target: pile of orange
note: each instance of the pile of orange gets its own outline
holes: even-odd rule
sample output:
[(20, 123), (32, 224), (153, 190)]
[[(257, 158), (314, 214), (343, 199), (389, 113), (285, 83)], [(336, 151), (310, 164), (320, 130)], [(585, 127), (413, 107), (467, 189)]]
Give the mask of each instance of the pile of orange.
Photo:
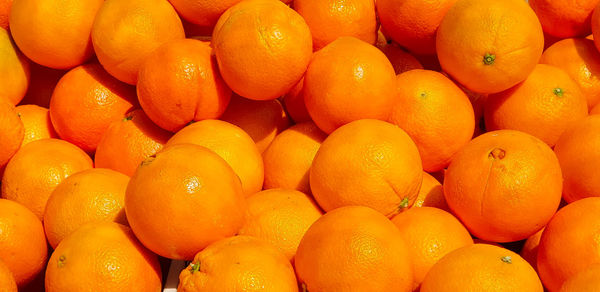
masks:
[(185, 269), (170, 271), (179, 277), (178, 292), (229, 291), (401, 291), (444, 292), (464, 291), (583, 292), (600, 290), (600, 0), (437, 0), (0, 0), (0, 291), (64, 292), (75, 291), (162, 291), (171, 261), (186, 261)]

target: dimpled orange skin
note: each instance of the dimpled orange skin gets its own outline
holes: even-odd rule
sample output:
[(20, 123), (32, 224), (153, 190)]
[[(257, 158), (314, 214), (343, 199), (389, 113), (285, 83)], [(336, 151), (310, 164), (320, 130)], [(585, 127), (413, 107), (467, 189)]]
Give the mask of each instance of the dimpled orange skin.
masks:
[(221, 74), (226, 82), (233, 91), (240, 95), (253, 100), (268, 100), (278, 98), (290, 90), (302, 77), (309, 63), (312, 53), (312, 40), (310, 30), (303, 18), (296, 12), (280, 1), (276, 0), (245, 0), (228, 9), (219, 19), (214, 29), (212, 41)]
[(298, 288), (293, 267), (283, 254), (268, 243), (250, 236), (234, 236), (215, 242), (197, 254), (192, 262), (179, 274), (179, 285), (177, 291), (184, 292), (238, 291), (264, 291), (297, 292)]
[(340, 126), (359, 119), (376, 119), (385, 120), (388, 116), (394, 101), (396, 84), (394, 69), (387, 57), (375, 47), (365, 42), (352, 37), (341, 37), (315, 53), (306, 73), (304, 81), (304, 99), (309, 114), (320, 129), (327, 133), (331, 133)]
[(524, 80), (534, 68), (538, 62), (543, 50), (544, 39), (541, 26), (535, 14), (525, 1), (515, 0), (495, 1), (491, 2), (478, 0), (458, 0), (448, 12), (440, 24), (436, 37), (437, 54), (442, 68), (452, 77), (470, 90), (480, 93), (496, 93), (507, 89)]
[(26, 104), (28, 105), (21, 105), (16, 107), (16, 110), (24, 126), (24, 138), (21, 147), (24, 145), (37, 140), (48, 138), (57, 138), (58, 136), (54, 129), (49, 116), (49, 110), (39, 106)]
[(161, 270), (157, 256), (144, 247), (135, 237), (130, 228), (113, 222), (104, 222), (87, 224), (63, 240), (58, 246), (50, 258), (46, 272), (45, 287), (47, 292), (80, 291), (104, 291), (108, 292), (127, 291), (161, 291)]
[(424, 172), (423, 175), (423, 179), (419, 193), (413, 207), (433, 207), (441, 209), (450, 212), (450, 210), (445, 200), (441, 183), (436, 179), (428, 173)]
[(30, 64), (27, 58), (22, 54), (14, 43), (8, 31), (0, 27), (0, 75), (3, 76), (0, 80), (0, 97), (7, 100), (14, 105), (16, 105), (24, 98), (30, 82)]
[(9, 269), (0, 258), (0, 290), (6, 292), (18, 292), (16, 283), (11, 271)]
[(445, 198), (450, 208), (475, 237), (494, 242), (510, 242), (525, 239), (537, 232), (548, 222), (559, 206), (562, 190), (562, 178), (560, 166), (551, 148), (537, 138), (524, 133), (512, 130), (500, 130), (486, 133), (474, 139), (455, 155), (446, 172), (443, 186)]
[(545, 33), (563, 39), (573, 37), (585, 37), (591, 33), (591, 21), (592, 13), (599, 2), (598, 0), (564, 0), (560, 1), (546, 0), (528, 0), (529, 4), (539, 19)]
[(109, 73), (119, 80), (133, 85), (137, 84), (137, 77), (140, 67), (147, 56), (162, 44), (170, 40), (183, 39), (185, 35), (182, 23), (174, 9), (167, 0), (132, 0), (128, 1), (114, 0), (106, 0), (96, 15), (92, 29), (92, 41), (98, 60)]
[(174, 7), (182, 18), (192, 23), (200, 26), (212, 28), (217, 22), (220, 16), (230, 7), (242, 1), (243, 0), (222, 0), (218, 1), (208, 0), (168, 0)]
[(141, 107), (154, 123), (167, 130), (176, 132), (192, 121), (217, 118), (223, 114), (230, 100), (232, 93), (221, 77), (215, 60), (212, 55), (212, 49), (208, 43), (193, 39), (182, 39), (168, 42), (161, 46), (146, 58), (139, 72), (137, 88), (138, 97)]
[(298, 280), (307, 291), (412, 291), (413, 285), (413, 271), (409, 253), (401, 234), (394, 224), (381, 214), (369, 208), (360, 206), (347, 206), (328, 212), (315, 222), (308, 230), (301, 241), (296, 254), (295, 263)]
[(600, 264), (594, 264), (569, 278), (561, 287), (560, 292), (595, 292), (599, 291), (600, 285)]
[(435, 264), (427, 275), (421, 287), (421, 292), (485, 291), (497, 291), (501, 292), (520, 291), (543, 292), (544, 288), (533, 268), (517, 254), (501, 247), (487, 244), (475, 244), (460, 248), (448, 254)]
[(214, 152), (204, 147), (191, 144), (181, 144), (168, 147), (142, 163), (130, 181), (125, 195), (125, 208), (128, 221), (134, 232), (141, 242), (152, 251), (166, 258), (191, 260), (197, 252), (215, 241), (236, 234), (243, 223), (246, 204), (240, 181), (230, 166)]
[(4, 168), (11, 158), (14, 156), (21, 146), (24, 139), (24, 135), (25, 131), (23, 123), (19, 117), (14, 105), (5, 100), (0, 100), (0, 176), (1, 176)]
[(72, 144), (62, 140), (50, 138), (32, 142), (22, 147), (11, 160), (6, 167), (1, 186), (2, 197), (21, 203), (32, 211), (42, 221), (48, 198), (59, 183), (72, 174), (93, 167), (93, 162), (87, 154)]

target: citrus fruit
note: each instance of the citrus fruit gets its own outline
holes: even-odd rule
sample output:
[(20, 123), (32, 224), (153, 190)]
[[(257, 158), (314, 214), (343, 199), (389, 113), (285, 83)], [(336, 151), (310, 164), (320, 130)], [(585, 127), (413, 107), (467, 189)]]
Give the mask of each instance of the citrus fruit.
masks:
[(57, 138), (58, 136), (54, 129), (50, 118), (48, 109), (35, 105), (19, 105), (15, 109), (23, 124), (24, 128), (24, 138), (22, 142), (21, 147), (26, 144), (38, 140), (48, 138)]

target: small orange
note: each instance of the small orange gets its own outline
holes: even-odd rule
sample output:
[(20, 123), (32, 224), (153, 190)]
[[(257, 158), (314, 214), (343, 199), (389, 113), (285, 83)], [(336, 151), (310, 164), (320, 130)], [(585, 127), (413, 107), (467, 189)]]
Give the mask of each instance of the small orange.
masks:
[(424, 172), (423, 175), (423, 179), (419, 193), (413, 207), (433, 207), (441, 209), (446, 211), (450, 211), (445, 199), (442, 186), (440, 182), (428, 173)]
[(560, 292), (596, 292), (600, 291), (600, 264), (594, 264), (578, 273), (572, 276), (567, 280), (565, 281), (560, 290)]
[(3, 76), (0, 80), (0, 98), (5, 99), (14, 105), (16, 105), (24, 98), (30, 82), (30, 64), (27, 58), (22, 54), (14, 43), (8, 31), (0, 27), (0, 75)]
[(290, 117), (295, 123), (299, 123), (313, 121), (309, 114), (304, 101), (304, 78), (302, 78), (289, 92), (285, 94), (281, 100), (282, 103)]
[(48, 108), (49, 106), (51, 97), (56, 85), (62, 77), (68, 71), (54, 69), (42, 66), (38, 64), (31, 62), (30, 67), (30, 79), (29, 86), (25, 95), (20, 104), (26, 105), (29, 104), (37, 105), (41, 107)]
[(538, 17), (545, 33), (563, 39), (573, 37), (585, 37), (591, 33), (591, 20), (594, 9), (599, 2), (598, 0), (563, 0), (559, 1), (551, 0), (528, 0), (529, 4)]
[(2, 260), (0, 260), (0, 290), (6, 292), (18, 292), (16, 283), (12, 273), (10, 270)]
[(525, 242), (519, 254), (537, 271), (537, 258), (539, 245), (544, 228), (542, 229), (536, 233), (528, 238)]
[(194, 24), (212, 29), (221, 15), (229, 8), (243, 0), (221, 0), (217, 1), (211, 0), (168, 0), (174, 7), (182, 18)]
[(18, 114), (14, 105), (5, 100), (0, 99), (0, 178), (2, 174), (2, 170), (19, 149), (21, 147), (25, 132), (23, 123)]
[(9, 26), (9, 17), (12, 4), (13, 0), (0, 0), (0, 28), (2, 28), (8, 30)]
[(55, 131), (50, 118), (48, 109), (35, 105), (21, 105), (16, 107), (17, 113), (21, 119), (24, 127), (24, 138), (21, 147), (30, 142), (47, 138), (54, 138), (59, 137)]
[(419, 61), (419, 60), (401, 47), (394, 43), (389, 43), (385, 42), (385, 44), (377, 46), (386, 56), (389, 60), (394, 68), (396, 74), (400, 74), (404, 72), (416, 69), (423, 69), (423, 65)]

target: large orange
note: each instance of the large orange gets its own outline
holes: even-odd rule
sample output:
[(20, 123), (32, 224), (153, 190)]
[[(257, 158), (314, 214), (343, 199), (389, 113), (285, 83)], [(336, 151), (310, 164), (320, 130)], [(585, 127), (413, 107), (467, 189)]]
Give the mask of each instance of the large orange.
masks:
[(519, 0), (488, 1), (474, 0), (458, 0), (447, 13), (440, 25), (436, 37), (437, 54), (442, 68), (455, 79), (466, 87), (476, 92), (483, 93), (496, 93), (507, 89), (524, 80), (534, 68), (538, 62), (543, 50), (544, 39), (541, 25), (535, 14), (525, 1)]
[(1, 186), (2, 197), (21, 203), (28, 208), (41, 220), (49, 197), (58, 184), (70, 175), (80, 171), (92, 168), (93, 164), (91, 158), (79, 148), (65, 141), (56, 139), (42, 139), (28, 144), (22, 147), (11, 160), (6, 167)]
[(242, 189), (246, 197), (262, 190), (264, 176), (264, 166), (261, 154), (251, 137), (240, 128), (232, 124), (218, 120), (203, 120), (192, 124), (184, 128), (178, 132), (168, 141), (167, 146), (189, 143), (205, 147), (215, 152), (229, 164), (241, 181)]
[(443, 292), (466, 291), (489, 291), (508, 292), (517, 291), (540, 292), (544, 291), (543, 286), (533, 268), (517, 254), (509, 250), (497, 246), (485, 244), (474, 244), (455, 250), (444, 257), (433, 266), (425, 278), (420, 290), (422, 292)]
[(6, 292), (18, 292), (16, 283), (13, 275), (9, 268), (4, 263), (1, 259), (0, 262), (0, 290)]
[(264, 241), (248, 236), (234, 236), (215, 242), (197, 254), (192, 262), (179, 275), (179, 285), (177, 291), (182, 292), (242, 291), (257, 291), (297, 292), (298, 288), (293, 267), (283, 254), (283, 253)]
[(48, 109), (35, 105), (21, 105), (16, 107), (16, 110), (24, 126), (24, 138), (21, 146), (37, 140), (48, 138), (54, 138), (58, 137), (51, 122)]
[(289, 92), (285, 94), (281, 100), (282, 103), (290, 117), (295, 123), (300, 123), (304, 122), (313, 121), (309, 114), (304, 101), (304, 78), (302, 78)]
[(545, 33), (558, 38), (585, 37), (591, 33), (591, 20), (594, 9), (599, 2), (598, 0), (563, 0), (559, 1), (551, 0), (529, 0), (528, 3), (537, 15)]
[(217, 1), (211, 0), (168, 0), (175, 8), (181, 17), (192, 23), (203, 27), (212, 28), (217, 22), (220, 16), (229, 8), (243, 0), (221, 0)]
[(308, 230), (301, 241), (296, 254), (295, 265), (298, 278), (305, 291), (398, 291), (402, 292), (412, 291), (413, 285), (413, 271), (408, 249), (400, 231), (384, 216), (370, 208), (359, 206), (347, 206), (328, 212), (315, 222)]
[(30, 82), (30, 64), (26, 57), (22, 54), (14, 43), (8, 31), (0, 27), (0, 75), (3, 76), (0, 80), (0, 98), (8, 100), (12, 104), (16, 105), (24, 98)]
[(14, 0), (10, 14), (10, 30), (16, 43), (25, 55), (38, 64), (57, 69), (67, 69), (82, 64), (93, 56), (93, 49), (90, 35), (94, 19), (104, 0), (88, 0), (84, 1), (74, 0)]
[(578, 273), (572, 276), (567, 280), (565, 281), (560, 290), (560, 292), (595, 292), (600, 291), (600, 264), (594, 264)]
[(466, 94), (448, 78), (437, 72), (417, 69), (406, 72), (397, 76), (397, 94), (389, 120), (407, 132), (419, 149), (424, 171), (433, 172), (441, 170), (449, 164), (452, 156), (471, 140), (474, 132), (475, 122), (473, 108)]
[(26, 93), (21, 102), (22, 105), (32, 104), (47, 108), (49, 107), (51, 97), (56, 85), (62, 77), (68, 71), (49, 68), (32, 62), (30, 65), (30, 79), (29, 86)]
[(164, 257), (191, 260), (196, 253), (215, 241), (236, 234), (244, 221), (245, 201), (240, 181), (228, 163), (209, 149), (194, 144), (181, 144), (169, 147), (144, 161), (131, 179), (126, 192), (125, 201), (125, 208), (128, 221), (136, 235), (144, 245), (154, 252)]
[(443, 189), (441, 184), (438, 180), (428, 173), (424, 172), (423, 175), (423, 179), (419, 193), (413, 207), (433, 207), (441, 209), (449, 212), (449, 208), (445, 200)]
[(309, 63), (312, 53), (312, 42), (310, 30), (303, 18), (296, 12), (278, 0), (244, 0), (230, 8), (220, 17), (214, 29), (212, 41), (220, 71), (224, 79), (234, 92), (244, 97), (256, 100), (268, 100), (278, 98), (290, 90), (302, 77)]
[(537, 232), (548, 222), (557, 209), (561, 200), (562, 184), (561, 170), (558, 161), (551, 148), (540, 140), (530, 135), (512, 130), (501, 130), (486, 133), (474, 139), (456, 154), (449, 166), (443, 184), (445, 198), (450, 208), (465, 225), (473, 235), (484, 240), (496, 242), (509, 242), (525, 239)]
[(225, 110), (229, 102), (232, 93), (221, 77), (215, 60), (212, 55), (212, 49), (208, 43), (193, 39), (183, 39), (170, 41), (161, 46), (146, 58), (140, 69), (138, 78), (137, 91), (140, 104), (148, 116), (154, 123), (167, 130), (175, 132), (182, 128), (191, 121), (219, 118)]
[(115, 0), (105, 0), (96, 16), (92, 29), (92, 36), (93, 46), (99, 61), (109, 73), (121, 81), (131, 84), (136, 84), (138, 72), (143, 62), (148, 55), (162, 44), (170, 40), (185, 38), (183, 26), (176, 12), (167, 0), (131, 0), (127, 1)]
[(14, 105), (5, 100), (0, 100), (0, 177), (2, 173), (2, 170), (19, 149), (21, 147), (25, 132), (23, 122), (21, 121)]
[(103, 291), (107, 292), (130, 291), (160, 291), (162, 286), (161, 281), (161, 269), (156, 255), (147, 250), (136, 238), (130, 228), (113, 222), (91, 223), (82, 227), (62, 241), (55, 250), (50, 258), (46, 272), (45, 287), (47, 292), (82, 291)]

